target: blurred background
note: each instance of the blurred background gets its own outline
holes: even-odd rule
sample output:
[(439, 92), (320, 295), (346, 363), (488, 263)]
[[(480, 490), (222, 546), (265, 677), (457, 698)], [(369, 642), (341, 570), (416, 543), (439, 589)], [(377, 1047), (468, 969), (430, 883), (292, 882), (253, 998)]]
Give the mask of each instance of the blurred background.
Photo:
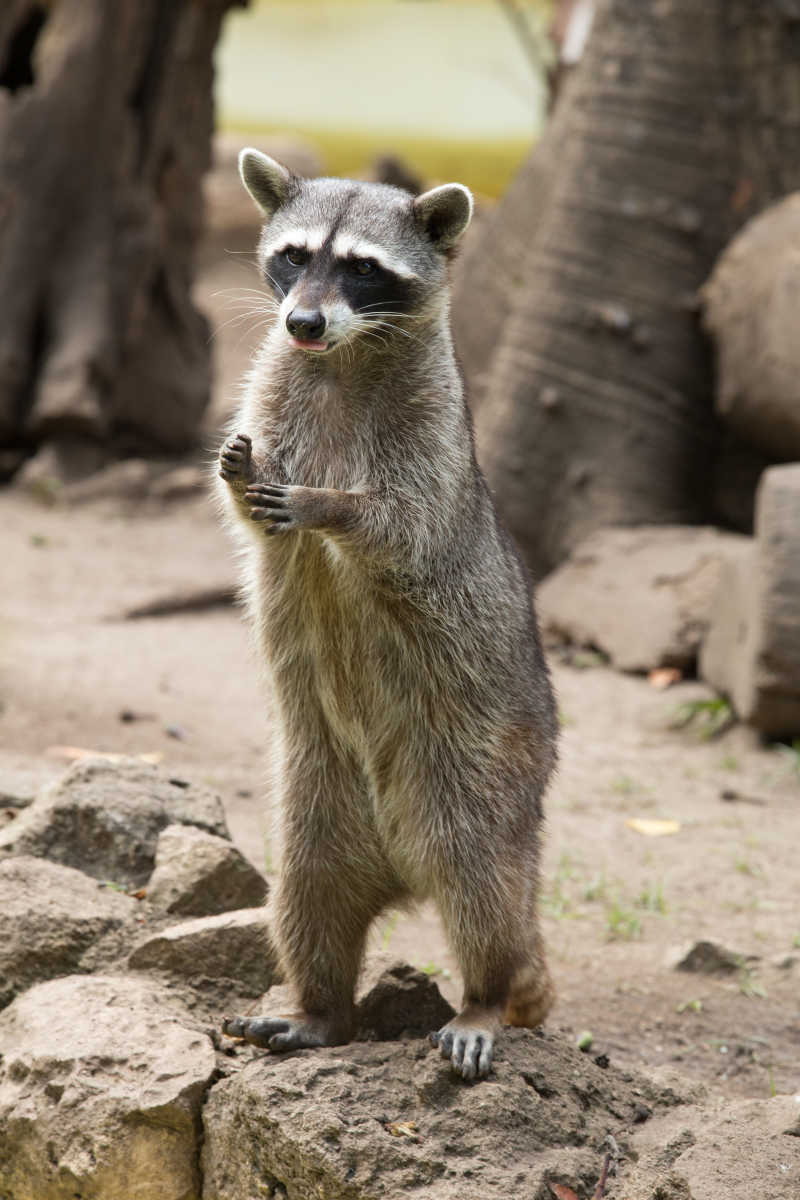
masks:
[[(8, 832), (44, 784), (87, 754), (142, 756), (219, 790), (234, 841), (261, 871), (273, 869), (262, 783), (270, 717), (235, 596), (235, 559), (208, 497), (208, 475), (266, 316), (254, 256), (259, 217), (236, 177), (236, 152), (253, 143), (307, 176), (331, 171), (420, 189), (458, 178), (476, 191), (476, 216), (453, 272), (452, 323), (473, 414), (480, 464), (538, 585), (538, 605), (561, 705), (562, 765), (551, 799), (543, 910), (561, 999), (554, 1020), (567, 1030), (593, 1029), (619, 1062), (680, 1063), (733, 1096), (797, 1090), (797, 826), (800, 791), (800, 146), (800, 16), (791, 0), (259, 0), (5, 0), (0, 11), (0, 488), (2, 603), (0, 611), (0, 781)], [(455, 996), (455, 966), (432, 912), (389, 917), (376, 934), (379, 947), (426, 964)], [(689, 980), (664, 966), (676, 945), (699, 938), (725, 944), (749, 970)]]

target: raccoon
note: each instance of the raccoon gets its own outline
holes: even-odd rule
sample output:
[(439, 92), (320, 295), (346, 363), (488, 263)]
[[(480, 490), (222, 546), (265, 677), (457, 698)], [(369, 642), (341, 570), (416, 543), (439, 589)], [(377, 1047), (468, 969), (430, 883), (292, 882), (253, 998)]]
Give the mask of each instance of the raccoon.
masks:
[(557, 721), (525, 570), (496, 513), (475, 457), (472, 430), (449, 328), (448, 263), (472, 216), (469, 189), (453, 182), (416, 196), (388, 185), (333, 179), (303, 180), (251, 148), (240, 155), (240, 176), (265, 218), (257, 259), (275, 302), (275, 316), (244, 389), (242, 404), (218, 458), (221, 498), (245, 547), (244, 590), (275, 708), (275, 787), (282, 847), (280, 874), (271, 900), (274, 936), (299, 1009), (285, 1016), (225, 1019), (223, 1031), (274, 1051), (346, 1043), (354, 1032), (354, 992), (370, 923), (387, 907), (432, 898), (438, 907), (463, 976), (463, 1010), (431, 1038), (463, 1079), (487, 1076), (501, 1022), (533, 1027), (542, 1021), (553, 999), (536, 912), (543, 793), (555, 762)]

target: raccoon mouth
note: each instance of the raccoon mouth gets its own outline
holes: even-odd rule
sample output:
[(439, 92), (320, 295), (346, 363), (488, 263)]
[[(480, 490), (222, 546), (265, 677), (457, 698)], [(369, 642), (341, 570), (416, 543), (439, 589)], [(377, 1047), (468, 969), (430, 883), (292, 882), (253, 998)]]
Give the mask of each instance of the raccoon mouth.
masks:
[(317, 353), (324, 352), (331, 348), (332, 344), (331, 342), (320, 340), (305, 340), (290, 336), (289, 339), (290, 345), (296, 348)]

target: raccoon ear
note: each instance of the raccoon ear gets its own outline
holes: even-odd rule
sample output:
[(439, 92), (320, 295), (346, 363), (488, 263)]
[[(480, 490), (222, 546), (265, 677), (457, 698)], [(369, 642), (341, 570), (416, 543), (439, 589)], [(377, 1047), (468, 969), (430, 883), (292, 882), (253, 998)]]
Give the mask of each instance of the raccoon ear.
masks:
[(245, 187), (263, 214), (269, 219), (285, 202), (288, 197), (292, 176), (288, 170), (275, 160), (253, 148), (245, 148), (239, 154), (239, 173)]
[(415, 215), (438, 249), (446, 250), (454, 246), (469, 225), (474, 207), (472, 194), (464, 185), (452, 183), (436, 187), (418, 196), (413, 203)]

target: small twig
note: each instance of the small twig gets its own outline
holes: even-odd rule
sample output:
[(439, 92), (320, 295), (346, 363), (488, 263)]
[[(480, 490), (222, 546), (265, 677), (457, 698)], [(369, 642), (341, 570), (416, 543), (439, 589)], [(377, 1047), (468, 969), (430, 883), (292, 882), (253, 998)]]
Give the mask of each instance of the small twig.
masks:
[(592, 1200), (603, 1200), (605, 1193), (606, 1183), (612, 1159), (612, 1155), (607, 1153), (604, 1160), (600, 1177), (595, 1190)]
[[(226, 607), (236, 603), (237, 589), (233, 586), (222, 585), (194, 591), (185, 591), (162, 597), (150, 602), (124, 611), (121, 615), (122, 620), (136, 620), (151, 617), (157, 617), (204, 611), (219, 607)], [(110, 620), (117, 620), (121, 617), (111, 617)]]
[(523, 13), (518, 6), (515, 0), (498, 0), (499, 5), (505, 12), (532, 67), (534, 75), (538, 78), (542, 71), (542, 59), (538, 43)]

